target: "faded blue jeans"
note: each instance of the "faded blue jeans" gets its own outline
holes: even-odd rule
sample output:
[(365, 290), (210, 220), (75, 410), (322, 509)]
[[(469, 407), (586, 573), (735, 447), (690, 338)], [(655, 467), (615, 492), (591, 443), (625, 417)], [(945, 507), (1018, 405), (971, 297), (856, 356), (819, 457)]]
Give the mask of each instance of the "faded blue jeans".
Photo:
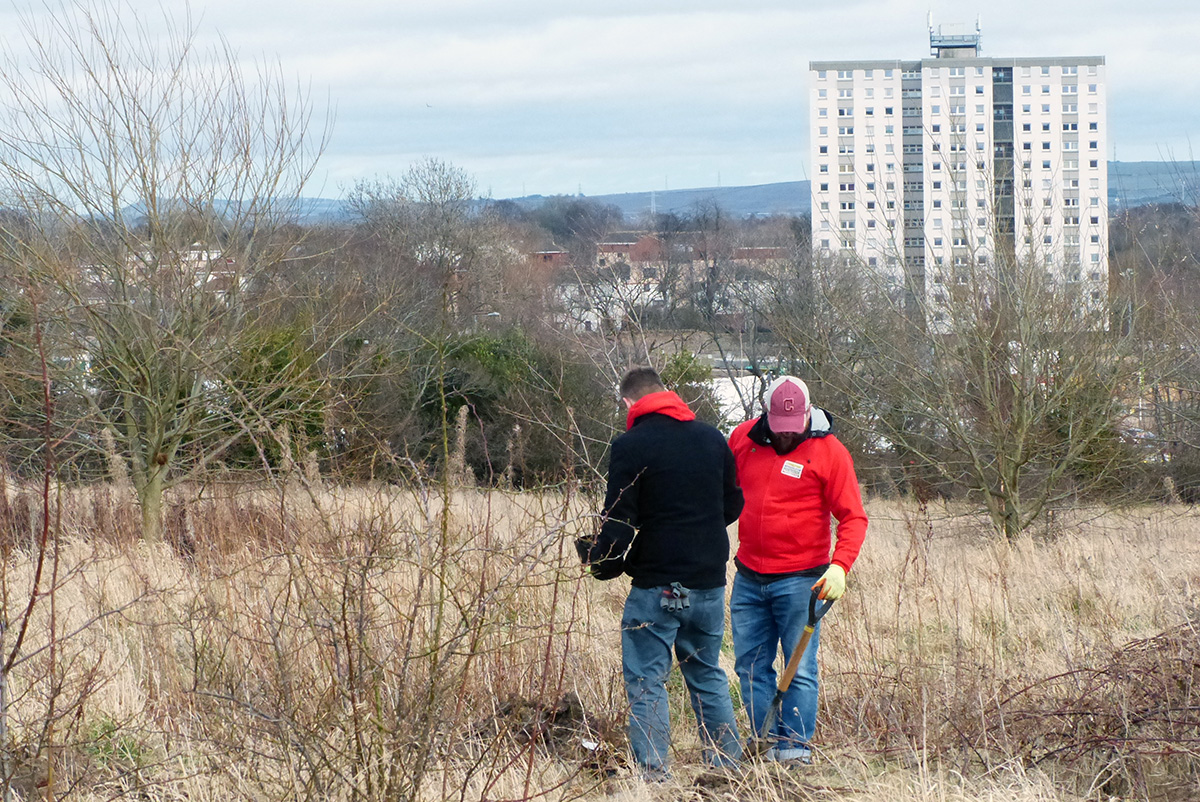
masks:
[(821, 624), (816, 626), (796, 674), (782, 700), (782, 709), (772, 732), (763, 734), (761, 730), (777, 691), (777, 674), (774, 666), (781, 644), (785, 663), (798, 643), (808, 620), (808, 607), (812, 586), (819, 577), (794, 577), (763, 584), (738, 574), (734, 581), (730, 604), (736, 670), (747, 711), (756, 736), (763, 735), (774, 740), (780, 749), (806, 749), (815, 729), (818, 700), (818, 670), (817, 655)]
[(647, 588), (630, 587), (622, 618), (623, 671), (629, 705), (629, 736), (636, 763), (650, 775), (665, 774), (669, 759), (670, 729), (666, 683), (672, 664), (672, 650), (678, 659), (705, 750), (705, 762), (713, 766), (730, 765), (741, 758), (742, 750), (734, 717), (727, 676), (718, 664), (725, 623), (725, 587), (690, 591), (690, 607), (670, 613), (661, 606), (663, 587)]

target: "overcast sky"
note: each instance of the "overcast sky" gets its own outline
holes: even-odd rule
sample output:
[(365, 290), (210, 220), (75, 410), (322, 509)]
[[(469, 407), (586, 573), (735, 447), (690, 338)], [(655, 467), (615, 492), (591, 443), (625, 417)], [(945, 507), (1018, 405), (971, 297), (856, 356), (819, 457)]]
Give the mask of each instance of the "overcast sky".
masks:
[[(1192, 0), (1012, 0), (1002, 6), (931, 0), (842, 0), (817, 4), (803, 0), (604, 0), (195, 0), (191, 9), (203, 32), (219, 31), (245, 57), (273, 56), (335, 108), (333, 136), (310, 194), (333, 197), (356, 179), (400, 175), (417, 159), (430, 155), (453, 163), (475, 176), (480, 194), (501, 198), (526, 194), (603, 193), (778, 182), (808, 178), (808, 61), (839, 59), (918, 59), (928, 56), (927, 10), (937, 23), (971, 22), (982, 11), (983, 55), (996, 57), (1103, 56), (1107, 59), (1110, 158), (1122, 160), (1191, 159), (1192, 134), (1200, 141), (1200, 9)], [(154, 10), (158, 0), (129, 0), (134, 7)]]

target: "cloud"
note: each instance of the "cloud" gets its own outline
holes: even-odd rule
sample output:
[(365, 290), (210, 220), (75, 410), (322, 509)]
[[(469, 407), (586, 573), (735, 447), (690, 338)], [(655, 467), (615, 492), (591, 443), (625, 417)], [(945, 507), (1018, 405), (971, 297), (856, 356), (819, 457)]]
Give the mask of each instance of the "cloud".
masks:
[[(1185, 149), (1200, 117), (1193, 100), (1200, 92), (1200, 15), (1173, 0), (1091, 0), (1087, 7), (1031, 0), (969, 8), (957, 0), (848, 0), (835, 4), (799, 4), (791, 0), (691, 0), (576, 2), (468, 0), (346, 0), (342, 1), (212, 0), (192, 8), (207, 38), (219, 31), (248, 60), (270, 56), (337, 106), (337, 121), (324, 170), (339, 178), (401, 172), (417, 156), (432, 155), (458, 162), (500, 193), (577, 191), (630, 191), (689, 181), (757, 182), (803, 178), (807, 153), (808, 61), (847, 59), (918, 59), (928, 56), (926, 12), (932, 8), (934, 24), (982, 21), (985, 56), (1104, 55), (1108, 65), (1109, 142), (1117, 143), (1122, 158), (1154, 158), (1155, 151)], [(129, 0), (130, 6), (156, 16), (159, 0)]]

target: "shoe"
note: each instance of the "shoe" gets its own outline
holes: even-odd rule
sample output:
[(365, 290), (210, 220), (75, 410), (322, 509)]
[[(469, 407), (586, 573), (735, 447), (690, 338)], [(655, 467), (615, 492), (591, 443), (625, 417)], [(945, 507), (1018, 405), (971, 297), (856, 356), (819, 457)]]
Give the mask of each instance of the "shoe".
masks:
[(672, 778), (670, 772), (663, 768), (643, 768), (639, 770), (639, 775), (642, 781), (648, 784), (662, 784), (670, 782)]
[(813, 761), (811, 748), (805, 747), (784, 748), (772, 747), (763, 755), (766, 760), (782, 764), (795, 766), (804, 765), (811, 765)]

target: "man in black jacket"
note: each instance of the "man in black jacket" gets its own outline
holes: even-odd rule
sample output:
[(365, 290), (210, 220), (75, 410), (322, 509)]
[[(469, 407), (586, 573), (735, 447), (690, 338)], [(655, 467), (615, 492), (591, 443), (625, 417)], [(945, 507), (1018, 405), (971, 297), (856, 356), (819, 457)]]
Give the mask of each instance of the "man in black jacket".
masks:
[(732, 454), (719, 430), (700, 422), (677, 394), (666, 391), (658, 374), (649, 367), (631, 370), (621, 382), (620, 393), (628, 409), (627, 432), (612, 443), (603, 521), (599, 535), (576, 543), (582, 560), (598, 579), (610, 579), (625, 573), (633, 578), (622, 616), (623, 671), (630, 708), (629, 735), (634, 757), (648, 780), (666, 778), (670, 734), (666, 682), (675, 650), (705, 745), (705, 760), (711, 765), (730, 765), (742, 756), (725, 672), (717, 664), (725, 628), (725, 584), (730, 545), (725, 527), (737, 519), (744, 504)]

